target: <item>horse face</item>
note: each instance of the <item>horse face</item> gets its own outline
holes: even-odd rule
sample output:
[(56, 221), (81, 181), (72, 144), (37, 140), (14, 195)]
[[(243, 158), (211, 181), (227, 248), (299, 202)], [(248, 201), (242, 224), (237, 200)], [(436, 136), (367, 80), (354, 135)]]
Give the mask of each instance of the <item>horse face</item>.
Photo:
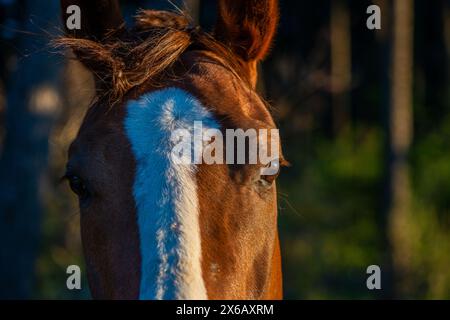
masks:
[[(177, 34), (150, 40), (153, 45), (163, 42), (176, 44), (153, 52), (150, 44), (137, 43), (135, 48), (148, 47), (150, 57), (173, 57), (156, 61), (168, 67), (163, 72), (153, 73), (145, 69), (122, 70), (116, 74), (113, 67), (106, 67), (101, 54), (93, 49), (103, 45), (106, 53), (110, 47), (117, 48), (118, 42), (110, 46), (103, 36), (121, 23), (117, 3), (110, 0), (111, 9), (102, 26), (93, 27), (92, 21), (86, 21), (85, 33), (75, 35), (82, 40), (70, 42), (79, 59), (98, 76), (98, 98), (87, 113), (78, 135), (70, 148), (67, 175), (72, 189), (79, 197), (81, 217), (81, 230), (90, 286), (94, 298), (147, 299), (241, 299), (281, 297), (281, 271), (277, 227), (277, 208), (275, 179), (278, 173), (264, 174), (262, 169), (269, 164), (260, 162), (228, 163), (225, 155), (240, 152), (223, 142), (223, 162), (202, 161), (209, 142), (219, 142), (221, 133), (225, 140), (227, 130), (272, 130), (276, 128), (265, 103), (254, 91), (257, 62), (264, 57), (271, 42), (277, 20), (277, 1), (219, 1), (218, 21), (214, 36), (192, 34), (182, 17), (162, 12), (148, 12), (138, 18), (146, 31), (156, 28), (179, 29)], [(179, 146), (189, 155), (189, 161), (179, 161)], [(244, 150), (246, 160), (250, 158), (249, 142)], [(136, 80), (137, 70), (142, 72), (143, 81)], [(200, 156), (196, 157), (196, 146), (201, 148)], [(120, 83), (132, 84), (124, 90)], [(90, 5), (81, 9), (97, 10)], [(86, 39), (92, 46), (90, 51), (86, 46)], [(283, 163), (281, 154), (275, 161)], [(112, 82), (105, 86), (105, 78)]]

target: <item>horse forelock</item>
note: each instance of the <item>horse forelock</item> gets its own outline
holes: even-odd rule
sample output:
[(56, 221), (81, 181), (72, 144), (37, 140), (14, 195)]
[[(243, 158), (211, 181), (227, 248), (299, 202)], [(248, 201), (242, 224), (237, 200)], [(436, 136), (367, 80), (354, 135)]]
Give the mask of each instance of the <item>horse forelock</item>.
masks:
[(134, 29), (128, 31), (122, 28), (109, 33), (112, 35), (101, 42), (90, 39), (71, 37), (61, 37), (53, 41), (56, 47), (68, 48), (73, 50), (80, 61), (96, 74), (98, 87), (102, 88), (102, 98), (107, 97), (111, 105), (121, 102), (124, 96), (133, 89), (146, 84), (150, 84), (156, 87), (160, 86), (161, 79), (176, 78), (170, 71), (171, 68), (189, 48), (209, 51), (214, 53), (219, 59), (220, 63), (244, 81), (249, 81), (242, 69), (242, 64), (234, 53), (222, 43), (214, 39), (212, 35), (191, 24), (188, 17), (183, 13), (175, 13), (163, 11), (143, 10), (136, 17), (136, 25)]

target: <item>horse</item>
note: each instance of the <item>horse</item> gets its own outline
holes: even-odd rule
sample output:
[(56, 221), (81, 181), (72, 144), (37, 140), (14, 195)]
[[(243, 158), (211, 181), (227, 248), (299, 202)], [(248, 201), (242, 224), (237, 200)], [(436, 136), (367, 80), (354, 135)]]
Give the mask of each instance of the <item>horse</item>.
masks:
[[(65, 34), (56, 40), (57, 45), (72, 50), (75, 56), (95, 77), (95, 97), (84, 118), (76, 138), (69, 147), (65, 177), (79, 201), (81, 238), (89, 285), (93, 299), (199, 299), (282, 299), (282, 276), (280, 247), (277, 223), (277, 202), (276, 179), (279, 173), (262, 174), (261, 168), (268, 166), (260, 162), (249, 164), (204, 163), (176, 164), (171, 157), (174, 142), (170, 134), (179, 128), (192, 133), (194, 121), (201, 121), (206, 128), (222, 131), (240, 128), (277, 129), (268, 104), (256, 91), (258, 65), (269, 52), (279, 19), (277, 0), (218, 0), (216, 26), (208, 33), (192, 23), (188, 15), (179, 11), (140, 10), (132, 27), (126, 27), (118, 0), (61, 0), (62, 16), (64, 23), (70, 16), (70, 6), (77, 5), (81, 13), (81, 28), (70, 30), (66, 26)], [(281, 154), (280, 167), (287, 164)]]

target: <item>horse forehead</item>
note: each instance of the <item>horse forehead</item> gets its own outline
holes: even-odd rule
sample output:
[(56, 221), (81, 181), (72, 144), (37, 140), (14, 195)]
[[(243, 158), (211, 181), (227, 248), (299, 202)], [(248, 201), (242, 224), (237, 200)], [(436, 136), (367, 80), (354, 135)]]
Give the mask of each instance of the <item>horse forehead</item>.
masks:
[(208, 52), (198, 51), (194, 51), (184, 54), (181, 60), (183, 64), (187, 66), (183, 81), (176, 85), (179, 86), (195, 96), (220, 119), (226, 118), (235, 122), (235, 126), (242, 122), (248, 123), (254, 121), (264, 125), (268, 128), (275, 127), (274, 121), (268, 108), (268, 106), (256, 91), (251, 88), (244, 80), (240, 78), (217, 60), (219, 58)]
[(74, 161), (78, 158), (104, 158), (114, 154), (118, 148), (122, 148), (126, 138), (123, 129), (122, 120), (124, 115), (110, 115), (105, 112), (103, 116), (94, 117), (88, 113), (92, 110), (90, 110), (85, 117), (76, 137), (68, 149), (69, 159)]
[[(128, 99), (121, 104), (112, 107), (105, 103), (99, 103), (89, 109), (71, 149), (78, 149), (79, 146), (92, 148), (103, 145), (108, 141), (114, 141), (119, 136), (124, 136), (123, 122), (127, 115), (129, 102), (146, 97), (152, 97), (158, 92), (164, 91), (167, 99), (175, 97), (179, 92), (174, 88), (179, 88), (188, 96), (198, 101), (204, 108), (212, 113), (217, 121), (222, 127), (239, 128), (265, 128), (269, 129), (276, 128), (270, 112), (267, 106), (257, 93), (211, 56), (203, 52), (189, 52), (182, 57), (182, 62), (186, 64), (188, 71), (181, 80), (163, 82), (159, 89), (144, 85), (131, 95), (135, 98)], [(186, 107), (192, 106), (186, 103)]]

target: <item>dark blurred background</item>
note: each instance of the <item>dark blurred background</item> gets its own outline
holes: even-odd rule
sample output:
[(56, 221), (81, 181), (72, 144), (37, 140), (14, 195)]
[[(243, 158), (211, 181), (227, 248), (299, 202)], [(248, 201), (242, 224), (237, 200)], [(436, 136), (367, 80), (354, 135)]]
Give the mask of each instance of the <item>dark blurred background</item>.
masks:
[[(261, 66), (260, 93), (274, 105), (274, 116), (281, 129), (285, 155), (292, 164), (279, 178), (279, 219), (283, 256), (285, 297), (290, 299), (391, 298), (450, 299), (450, 60), (450, 0), (380, 0), (376, 1), (324, 0), (307, 1), (281, 0), (281, 19), (276, 41), (270, 56)], [(80, 241), (77, 203), (65, 184), (59, 183), (59, 177), (63, 175), (68, 145), (74, 137), (93, 93), (91, 76), (77, 62), (53, 53), (48, 41), (61, 33), (59, 0), (0, 0), (0, 298), (27, 298), (84, 299), (90, 297), (87, 283), (83, 282), (81, 291), (66, 290), (66, 267), (78, 263), (85, 272)], [(208, 30), (212, 29), (215, 19), (215, 0), (187, 0), (186, 4), (192, 17)], [(121, 2), (129, 23), (138, 8), (173, 8), (173, 4), (182, 6), (181, 1), (148, 0)], [(382, 290), (369, 291), (366, 286), (366, 268), (374, 263), (382, 269)], [(366, 8), (373, 3), (381, 8), (382, 30), (368, 30)]]

